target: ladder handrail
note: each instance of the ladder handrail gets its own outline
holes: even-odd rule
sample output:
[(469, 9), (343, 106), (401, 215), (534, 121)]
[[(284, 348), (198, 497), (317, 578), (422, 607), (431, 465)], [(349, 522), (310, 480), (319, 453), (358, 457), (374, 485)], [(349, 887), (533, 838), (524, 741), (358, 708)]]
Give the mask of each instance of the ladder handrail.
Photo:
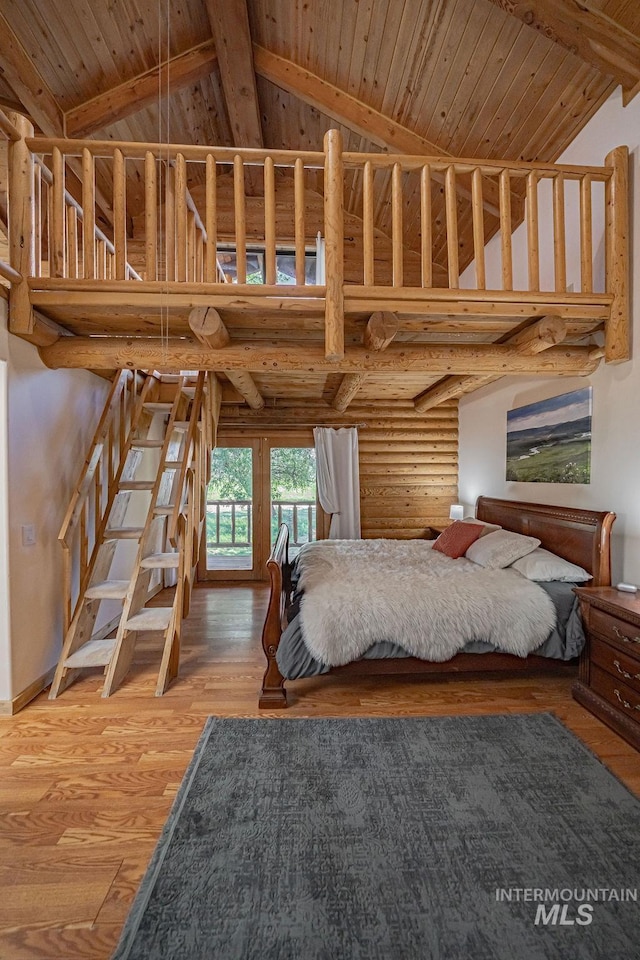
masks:
[(184, 452), (182, 461), (174, 488), (176, 493), (172, 512), (169, 516), (167, 527), (167, 537), (172, 546), (177, 547), (177, 531), (179, 516), (183, 511), (187, 488), (188, 471), (190, 468), (196, 452), (196, 428), (201, 419), (205, 406), (203, 402), (206, 376), (205, 371), (200, 371), (197, 379), (194, 398), (192, 402), (188, 426), (184, 444)]

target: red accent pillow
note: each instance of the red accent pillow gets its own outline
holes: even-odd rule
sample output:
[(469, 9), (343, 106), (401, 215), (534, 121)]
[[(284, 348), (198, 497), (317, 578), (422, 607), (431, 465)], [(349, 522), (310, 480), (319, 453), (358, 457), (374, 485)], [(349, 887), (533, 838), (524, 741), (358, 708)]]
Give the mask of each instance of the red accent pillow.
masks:
[(454, 559), (462, 557), (471, 544), (475, 542), (483, 533), (483, 527), (479, 524), (460, 521), (455, 521), (443, 531), (433, 544), (433, 548)]

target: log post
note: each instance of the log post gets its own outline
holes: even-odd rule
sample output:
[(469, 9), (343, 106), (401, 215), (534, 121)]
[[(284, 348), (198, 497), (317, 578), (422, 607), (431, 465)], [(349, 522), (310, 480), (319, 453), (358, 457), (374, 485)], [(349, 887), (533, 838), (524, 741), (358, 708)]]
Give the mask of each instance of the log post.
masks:
[(34, 236), (35, 215), (34, 192), (34, 161), (25, 139), (33, 136), (33, 125), (19, 114), (12, 114), (10, 118), (20, 136), (18, 140), (10, 141), (8, 145), (9, 185), (9, 241), (10, 265), (21, 277), (20, 281), (13, 283), (11, 288), (9, 328), (13, 333), (30, 334), (33, 328), (33, 315), (29, 298), (28, 278), (35, 275)]
[(325, 355), (328, 360), (341, 360), (344, 356), (344, 180), (342, 153), (343, 148), (341, 132), (332, 128), (325, 134), (324, 143), (325, 159), (324, 182), (325, 258), (326, 293), (325, 304)]
[(620, 146), (611, 151), (605, 158), (605, 164), (614, 168), (605, 188), (606, 216), (605, 260), (606, 264), (606, 290), (613, 295), (610, 316), (605, 325), (605, 359), (607, 363), (628, 360), (630, 356), (629, 334), (630, 316), (629, 291), (629, 209), (628, 176), (629, 158), (628, 147)]

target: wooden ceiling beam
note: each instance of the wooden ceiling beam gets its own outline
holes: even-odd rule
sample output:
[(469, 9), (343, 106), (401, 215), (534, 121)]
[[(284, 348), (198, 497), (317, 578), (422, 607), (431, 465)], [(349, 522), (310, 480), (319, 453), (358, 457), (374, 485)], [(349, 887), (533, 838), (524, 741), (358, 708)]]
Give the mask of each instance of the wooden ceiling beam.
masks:
[(0, 46), (0, 71), (33, 121), (47, 138), (65, 136), (64, 115), (53, 94), (41, 76), (33, 62), (5, 17), (0, 13), (0, 32), (2, 39)]
[(217, 56), (213, 40), (209, 39), (161, 64), (118, 85), (69, 110), (65, 115), (67, 136), (81, 138), (86, 137), (107, 126), (125, 118), (158, 101), (159, 91), (170, 90), (171, 95), (187, 86), (197, 82), (211, 73), (217, 61)]
[(253, 58), (253, 54), (246, 0), (206, 0), (206, 6), (217, 52), (223, 91), (235, 146), (257, 148), (263, 147), (263, 140)]
[[(210, 307), (195, 307), (189, 314), (189, 326), (197, 340), (209, 350), (222, 350), (229, 345), (231, 339), (227, 329), (218, 311)], [(221, 363), (220, 369), (253, 410), (258, 410), (264, 408), (265, 402), (250, 374), (245, 371), (236, 371), (224, 369)]]
[[(511, 346), (517, 353), (532, 356), (559, 344), (567, 337), (567, 322), (555, 315), (542, 318), (513, 335), (508, 335), (502, 342)], [(458, 398), (468, 391), (477, 389), (500, 378), (492, 376), (481, 377), (477, 376), (449, 376), (417, 397), (414, 402), (414, 407), (417, 413), (422, 413), (446, 401)], [(591, 354), (589, 359), (594, 359)]]
[[(346, 92), (295, 63), (254, 44), (253, 56), (256, 72), (265, 79), (340, 123), (359, 135), (394, 153), (430, 157), (447, 157), (451, 155), (436, 144), (424, 138)], [(497, 185), (486, 181), (483, 185), (483, 204), (485, 209), (496, 217), (501, 213)], [(472, 200), (472, 189), (458, 179), (456, 190), (467, 199)], [(512, 208), (516, 214), (523, 208), (521, 198), (512, 193)], [(434, 170), (431, 175), (440, 182), (444, 182), (444, 174)]]
[(350, 347), (341, 361), (327, 361), (322, 343), (309, 342), (278, 344), (256, 341), (233, 341), (221, 350), (210, 350), (202, 344), (178, 338), (82, 337), (63, 337), (40, 351), (45, 365), (55, 368), (122, 368), (170, 370), (183, 369), (234, 370), (273, 374), (297, 371), (304, 373), (412, 373), (442, 376), (451, 374), (502, 375), (508, 374), (563, 375), (586, 376), (596, 369), (599, 361), (590, 358), (590, 348), (578, 346), (552, 347), (539, 356), (524, 355), (515, 347), (508, 345), (466, 343), (448, 344), (416, 344), (398, 343), (379, 354), (373, 354), (363, 346)]
[[(398, 332), (399, 328), (398, 316), (394, 313), (387, 311), (377, 311), (372, 314), (367, 323), (363, 336), (363, 342), (365, 349), (374, 352), (379, 352), (387, 348)], [(346, 373), (343, 378), (331, 406), (343, 413), (356, 395), (365, 380), (367, 375), (363, 373)]]
[(492, 3), (569, 51), (604, 74), (612, 77), (619, 82), (627, 93), (635, 88), (640, 82), (640, 38), (601, 11), (589, 0), (528, 0), (521, 2), (514, 0), (491, 0)]

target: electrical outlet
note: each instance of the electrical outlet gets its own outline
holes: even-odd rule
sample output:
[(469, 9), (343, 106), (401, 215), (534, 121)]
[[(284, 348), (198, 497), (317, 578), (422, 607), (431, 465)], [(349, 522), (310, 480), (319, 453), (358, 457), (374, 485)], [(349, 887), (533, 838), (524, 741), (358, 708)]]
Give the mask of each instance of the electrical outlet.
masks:
[(23, 546), (31, 546), (36, 544), (36, 532), (34, 524), (27, 524), (22, 526), (22, 542)]

